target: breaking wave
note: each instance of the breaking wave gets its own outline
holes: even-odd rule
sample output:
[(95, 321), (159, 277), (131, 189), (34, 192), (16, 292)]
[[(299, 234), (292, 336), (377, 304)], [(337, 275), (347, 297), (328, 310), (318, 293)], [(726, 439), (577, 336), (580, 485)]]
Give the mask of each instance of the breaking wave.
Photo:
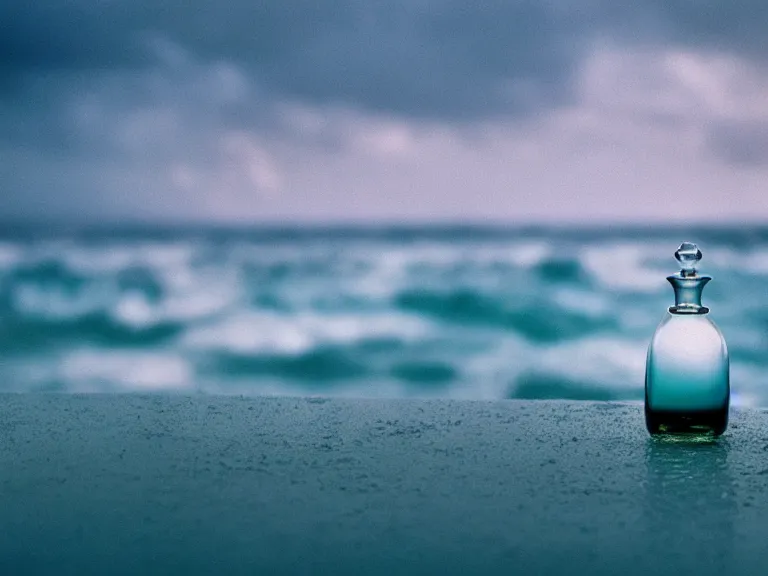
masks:
[(471, 398), (641, 399), (645, 346), (672, 297), (664, 277), (675, 270), (671, 252), (682, 239), (693, 238), (703, 246), (706, 268), (715, 278), (705, 293), (732, 354), (734, 398), (743, 403), (768, 405), (768, 310), (762, 302), (768, 266), (768, 233), (763, 230), (706, 231), (504, 230), (462, 228), (415, 230), (142, 231), (60, 235), (6, 234), (0, 241), (0, 384), (6, 390), (98, 391), (103, 390), (176, 390), (262, 394), (338, 394), (368, 396), (433, 396)]

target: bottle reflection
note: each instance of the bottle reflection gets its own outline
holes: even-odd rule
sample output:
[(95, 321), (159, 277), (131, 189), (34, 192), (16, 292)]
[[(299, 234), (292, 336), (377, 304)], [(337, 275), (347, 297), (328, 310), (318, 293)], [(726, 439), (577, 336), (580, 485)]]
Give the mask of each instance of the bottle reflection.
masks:
[(645, 486), (645, 504), (644, 516), (649, 552), (658, 555), (659, 573), (728, 573), (734, 564), (734, 525), (738, 510), (733, 479), (729, 468), (727, 439), (696, 440), (666, 437), (650, 439), (647, 444), (646, 457), (647, 479)]

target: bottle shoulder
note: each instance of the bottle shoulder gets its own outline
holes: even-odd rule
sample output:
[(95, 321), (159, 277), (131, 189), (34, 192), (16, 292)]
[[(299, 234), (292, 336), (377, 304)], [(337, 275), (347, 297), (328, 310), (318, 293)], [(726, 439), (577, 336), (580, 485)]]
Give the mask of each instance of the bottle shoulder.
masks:
[(667, 311), (657, 327), (657, 330), (667, 326), (671, 326), (675, 329), (685, 329), (714, 330), (720, 333), (719, 328), (709, 313), (701, 314), (680, 314)]
[(681, 349), (691, 349), (695, 348), (701, 351), (715, 351), (726, 352), (725, 340), (722, 333), (709, 314), (675, 314), (667, 312), (666, 316), (662, 319), (655, 332), (651, 343), (652, 347), (667, 347)]

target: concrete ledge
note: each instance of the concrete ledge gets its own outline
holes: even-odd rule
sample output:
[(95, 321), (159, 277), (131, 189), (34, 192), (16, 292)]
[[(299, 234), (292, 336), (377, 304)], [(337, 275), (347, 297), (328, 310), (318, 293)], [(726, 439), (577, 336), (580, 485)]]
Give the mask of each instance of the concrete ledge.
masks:
[(768, 554), (768, 412), (735, 410), (727, 436), (712, 444), (651, 442), (643, 427), (642, 406), (611, 403), (399, 401), (109, 395), (0, 395), (0, 574), (578, 574), (763, 574)]

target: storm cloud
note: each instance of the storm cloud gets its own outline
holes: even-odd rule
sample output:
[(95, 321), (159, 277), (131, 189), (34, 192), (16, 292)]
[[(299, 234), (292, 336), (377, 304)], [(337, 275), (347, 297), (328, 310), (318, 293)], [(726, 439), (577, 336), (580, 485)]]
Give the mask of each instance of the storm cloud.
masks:
[(6, 91), (13, 91), (34, 76), (50, 74), (92, 75), (112, 71), (135, 73), (157, 65), (163, 43), (187, 51), (202, 63), (229, 62), (239, 66), (270, 95), (323, 103), (337, 103), (407, 114), (449, 117), (512, 110), (560, 98), (573, 65), (589, 43), (595, 19), (578, 11), (535, 2), (492, 2), (481, 7), (459, 2), (333, 2), (324, 4), (302, 0), (252, 3), (238, 0), (223, 5), (216, 2), (143, 2), (73, 3), (43, 2), (26, 7), (5, 7), (0, 18), (12, 26), (0, 43), (7, 75)]
[[(768, 160), (765, 150), (768, 8), (760, 2), (656, 1), (627, 6), (605, 1), (556, 2), (367, 1), (193, 2), (49, 2), (0, 5), (0, 217), (63, 216), (219, 218), (285, 218), (456, 217), (468, 214), (465, 205), (480, 188), (488, 200), (471, 217), (482, 218), (509, 204), (506, 218), (536, 218), (558, 206), (561, 217), (581, 216), (585, 207), (598, 216), (621, 217), (621, 205), (606, 201), (616, 188), (649, 185), (639, 171), (653, 171), (661, 191), (686, 179), (677, 166), (655, 166), (650, 158), (665, 146), (715, 172), (696, 176), (735, 189), (754, 189)], [(753, 211), (768, 206), (756, 195), (750, 205)], [(656, 212), (641, 207), (633, 213), (652, 218)], [(583, 183), (566, 184), (581, 172)], [(547, 171), (563, 171), (562, 182)]]

